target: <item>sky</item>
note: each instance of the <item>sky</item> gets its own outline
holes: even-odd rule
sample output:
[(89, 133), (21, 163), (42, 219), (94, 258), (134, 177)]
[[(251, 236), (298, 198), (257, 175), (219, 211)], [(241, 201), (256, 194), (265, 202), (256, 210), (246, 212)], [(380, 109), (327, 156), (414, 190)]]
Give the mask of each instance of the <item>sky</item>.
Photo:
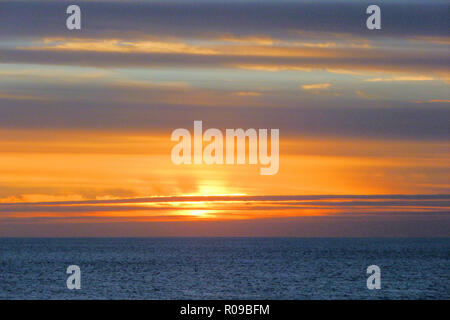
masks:
[[(449, 6), (448, 1), (376, 1), (381, 8), (382, 30), (366, 29), (368, 1), (211, 1), (28, 1), (0, 1), (0, 237), (202, 236), (378, 237), (429, 237), (450, 235), (449, 132), (450, 107)], [(277, 175), (260, 176), (259, 165), (174, 165), (171, 160), (171, 132), (179, 127), (193, 131), (193, 120), (203, 120), (203, 128), (275, 128), (280, 130), (280, 163)], [(67, 5), (76, 3), (81, 7), (82, 30), (66, 29)]]

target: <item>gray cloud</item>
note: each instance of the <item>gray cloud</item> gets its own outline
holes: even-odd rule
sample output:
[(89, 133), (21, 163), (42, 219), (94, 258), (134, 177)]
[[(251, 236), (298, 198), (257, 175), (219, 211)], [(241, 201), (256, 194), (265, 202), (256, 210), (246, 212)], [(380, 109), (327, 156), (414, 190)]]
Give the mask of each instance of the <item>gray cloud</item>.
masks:
[[(194, 120), (203, 120), (205, 128), (279, 128), (283, 135), (341, 136), (360, 137), (431, 139), (446, 140), (449, 136), (448, 118), (450, 118), (450, 108), (424, 103), (423, 104), (335, 99), (327, 104), (304, 100), (301, 106), (295, 104), (290, 107), (279, 108), (274, 101), (274, 107), (245, 106), (220, 108), (219, 105), (205, 107), (180, 105), (170, 105), (159, 103), (127, 103), (87, 101), (83, 100), (39, 101), (26, 101), (2, 99), (0, 105), (0, 126), (4, 128), (17, 128), (38, 129), (49, 128), (72, 129), (76, 128), (153, 131), (165, 132), (169, 135), (176, 128), (192, 128)], [(100, 91), (98, 95), (107, 96), (109, 91)]]
[[(174, 196), (160, 197), (138, 198), (120, 199), (98, 200), (72, 201), (39, 202), (27, 203), (1, 203), (0, 206), (12, 206), (35, 205), (82, 205), (103, 204), (146, 203), (188, 202), (197, 201), (289, 201), (334, 200), (355, 200), (359, 199), (368, 200), (408, 200), (412, 201), (433, 200), (443, 200), (450, 204), (450, 194), (444, 194), (402, 195), (400, 194), (388, 194), (384, 195), (274, 195), (252, 196)], [(437, 202), (432, 202), (441, 205)]]
[(84, 27), (81, 33), (72, 33), (65, 30), (66, 8), (71, 3), (63, 1), (46, 2), (42, 1), (2, 1), (0, 5), (0, 32), (10, 37), (73, 36), (88, 36), (103, 37), (123, 35), (131, 36), (144, 35), (172, 35), (195, 37), (203, 37), (208, 34), (227, 32), (240, 35), (261, 34), (285, 37), (293, 30), (299, 30), (319, 32), (338, 32), (377, 37), (382, 36), (416, 36), (420, 35), (437, 36), (448, 36), (448, 3), (440, 1), (407, 1), (383, 1), (381, 5), (383, 10), (383, 29), (375, 35), (365, 28), (365, 8), (372, 3), (365, 1), (341, 2), (337, 1), (292, 1), (284, 2), (272, 1), (196, 2), (138, 2), (78, 1), (83, 11)]

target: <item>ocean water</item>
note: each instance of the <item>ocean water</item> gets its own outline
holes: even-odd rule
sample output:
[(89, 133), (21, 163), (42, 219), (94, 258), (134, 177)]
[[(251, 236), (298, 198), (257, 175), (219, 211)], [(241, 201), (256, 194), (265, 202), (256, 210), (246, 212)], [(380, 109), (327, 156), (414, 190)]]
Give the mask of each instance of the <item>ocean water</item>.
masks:
[[(450, 299), (450, 239), (337, 239), (275, 238), (124, 238), (75, 239), (0, 239), (0, 299)], [(381, 290), (368, 290), (366, 286), (366, 267), (375, 264), (381, 268)], [(66, 268), (70, 265), (78, 265), (81, 269), (81, 290), (68, 290), (66, 286)]]

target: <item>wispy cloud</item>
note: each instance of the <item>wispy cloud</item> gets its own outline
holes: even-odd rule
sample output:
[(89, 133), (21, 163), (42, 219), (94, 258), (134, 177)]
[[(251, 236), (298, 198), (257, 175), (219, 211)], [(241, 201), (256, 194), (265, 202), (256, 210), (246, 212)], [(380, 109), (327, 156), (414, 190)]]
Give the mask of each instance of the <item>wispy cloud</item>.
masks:
[[(245, 219), (258, 219), (272, 217), (284, 217), (328, 215), (335, 216), (353, 216), (362, 218), (367, 215), (376, 215), (381, 216), (387, 213), (391, 218), (393, 214), (403, 215), (430, 214), (449, 215), (450, 203), (450, 195), (325, 195), (309, 196), (294, 195), (290, 196), (182, 196), (118, 199), (102, 200), (45, 202), (37, 203), (0, 203), (0, 223), (5, 220), (18, 219), (51, 219), (65, 217), (83, 217), (92, 219), (96, 216), (99, 223), (104, 219), (149, 220), (161, 220), (162, 216), (174, 218), (208, 218), (224, 220)], [(200, 211), (207, 215), (197, 215)]]
[(397, 76), (399, 77), (385, 78), (376, 78), (366, 79), (363, 81), (370, 82), (406, 82), (425, 81), (431, 81), (436, 80), (435, 78), (427, 76)]
[(262, 94), (261, 92), (249, 91), (242, 91), (235, 93), (239, 96), (250, 96), (254, 97), (261, 96)]
[(329, 83), (321, 83), (319, 84), (313, 84), (303, 85), (300, 87), (304, 90), (322, 90), (327, 89), (332, 85)]
[(446, 99), (431, 99), (429, 100), (416, 100), (412, 102), (414, 103), (450, 103), (450, 100)]
[(47, 205), (51, 206), (68, 205), (83, 205), (106, 204), (150, 203), (191, 202), (225, 202), (229, 201), (233, 202), (238, 201), (244, 202), (253, 201), (258, 201), (262, 202), (269, 201), (312, 201), (333, 200), (337, 201), (372, 200), (399, 200), (397, 201), (445, 200), (450, 206), (450, 194), (381, 194), (379, 195), (256, 195), (252, 196), (240, 195), (195, 196), (173, 196), (151, 197), (128, 198), (120, 199), (94, 200), (68, 201), (42, 202), (21, 202), (1, 203), (2, 206), (27, 205)]

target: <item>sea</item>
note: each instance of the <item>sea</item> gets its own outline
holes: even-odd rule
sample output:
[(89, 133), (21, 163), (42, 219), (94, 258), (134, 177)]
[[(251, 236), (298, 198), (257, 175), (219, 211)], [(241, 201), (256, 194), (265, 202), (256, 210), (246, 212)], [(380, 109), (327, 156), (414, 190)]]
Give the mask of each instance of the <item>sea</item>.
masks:
[[(425, 239), (399, 238), (394, 239), (382, 238), (0, 238), (0, 299), (164, 299), (272, 299), (294, 300), (314, 299), (450, 299), (450, 238), (429, 238)], [(380, 289), (368, 290), (367, 285), (367, 266), (375, 265), (380, 268)], [(69, 276), (66, 269), (72, 264), (80, 267), (80, 289), (69, 290), (66, 283)]]

